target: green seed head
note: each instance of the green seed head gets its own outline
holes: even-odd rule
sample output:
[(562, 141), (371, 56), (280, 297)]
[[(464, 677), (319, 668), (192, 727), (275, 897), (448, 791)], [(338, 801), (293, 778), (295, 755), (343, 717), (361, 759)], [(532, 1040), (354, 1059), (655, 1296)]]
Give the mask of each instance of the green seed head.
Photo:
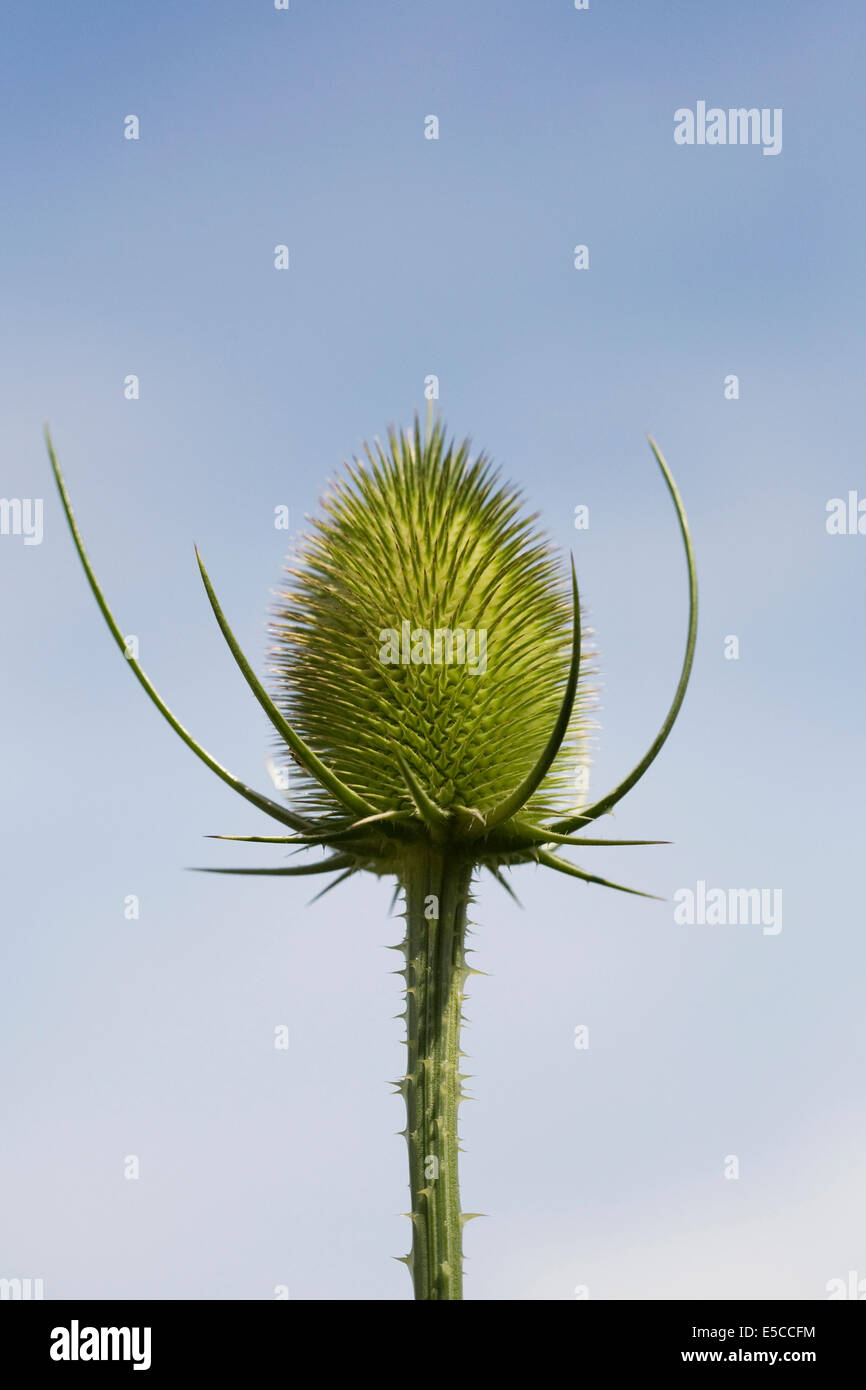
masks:
[[(562, 703), (574, 645), (572, 599), (560, 561), (513, 489), (503, 485), (484, 455), (471, 458), (469, 444), (448, 443), (439, 423), (422, 439), (417, 420), (413, 434), (389, 433), (387, 450), (376, 444), (328, 492), (313, 533), (303, 540), (273, 624), (278, 706), (339, 778), (379, 812), (404, 813), (403, 830), (426, 837), (431, 830), (417, 806), (419, 795), (451, 815), (450, 838), (470, 833), (524, 780), (544, 750)], [(575, 760), (586, 748), (588, 695), (581, 680), (558, 753), (525, 809), (534, 819), (575, 809)], [(331, 793), (307, 776), (302, 793), (305, 814), (345, 818), (344, 809)]]

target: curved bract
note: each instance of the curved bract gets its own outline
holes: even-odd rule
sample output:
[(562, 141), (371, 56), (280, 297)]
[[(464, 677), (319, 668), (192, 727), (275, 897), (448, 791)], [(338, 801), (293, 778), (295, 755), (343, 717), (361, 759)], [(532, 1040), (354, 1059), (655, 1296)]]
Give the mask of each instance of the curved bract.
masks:
[(696, 564), (688, 524), (680, 495), (673, 477), (654, 440), (648, 436), (651, 448), (659, 465), (675, 506), (686, 555), (689, 586), (689, 617), (686, 647), (679, 680), (671, 706), (658, 734), (644, 756), (635, 767), (611, 792), (588, 808), (584, 808), (579, 816), (570, 817), (555, 824), (554, 829), (561, 832), (571, 831), (612, 809), (643, 776), (661, 749), (672, 729), (683, 701), (691, 674), (697, 637), (698, 595)]

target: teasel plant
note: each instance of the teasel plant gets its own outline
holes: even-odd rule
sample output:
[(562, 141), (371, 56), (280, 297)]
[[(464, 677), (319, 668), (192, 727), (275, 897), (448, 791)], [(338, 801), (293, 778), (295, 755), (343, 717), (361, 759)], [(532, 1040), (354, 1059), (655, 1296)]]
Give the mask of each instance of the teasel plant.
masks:
[[(363, 872), (394, 880), (405, 914), (403, 941), (407, 1064), (396, 1085), (405, 1100), (412, 1238), (407, 1263), (417, 1300), (460, 1300), (463, 1287), (462, 1230), (473, 1214), (460, 1211), (458, 1109), (464, 1097), (461, 1040), (466, 981), (475, 971), (467, 962), (468, 915), (477, 873), (487, 871), (513, 896), (508, 876), (516, 866), (535, 865), (580, 882), (650, 897), (574, 865), (566, 851), (668, 842), (594, 837), (590, 831), (649, 770), (675, 724), (690, 676), (697, 634), (697, 577), (687, 519), (674, 478), (653, 440), (649, 442), (675, 508), (687, 560), (689, 615), (684, 659), (670, 709), (649, 749), (627, 776), (597, 802), (579, 805), (575, 771), (586, 759), (594, 700), (574, 560), (569, 575), (517, 490), (505, 484), (484, 454), (472, 456), (469, 440), (456, 444), (428, 408), (426, 424), (373, 442), (332, 484), (306, 538), (299, 543), (271, 618), (270, 694), (234, 636), (198, 550), (197, 560), (210, 607), (239, 670), (269, 720), (292, 775), (293, 805), (282, 804), (246, 785), (205, 750), (170, 710), (128, 648), (87, 557), (48, 430), (47, 447), (71, 535), (97, 605), (138, 682), (180, 738), (224, 783), (279, 825), (280, 835), (226, 835), (213, 838), (325, 852), (327, 857), (269, 867), (209, 868), (208, 873), (276, 876), (336, 875), (326, 890)], [(466, 643), (483, 634), (486, 660), (467, 661)]]

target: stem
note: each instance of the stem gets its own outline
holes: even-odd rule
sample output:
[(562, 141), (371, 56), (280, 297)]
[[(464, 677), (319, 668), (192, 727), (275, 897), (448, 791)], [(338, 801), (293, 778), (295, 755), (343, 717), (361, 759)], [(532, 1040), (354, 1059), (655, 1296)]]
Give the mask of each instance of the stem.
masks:
[(407, 1071), (400, 1086), (406, 1101), (413, 1236), (411, 1252), (405, 1261), (411, 1271), (416, 1300), (462, 1299), (462, 1227), (458, 1175), (458, 1107), (463, 1098), (459, 1068), (463, 986), (470, 971), (465, 962), (466, 917), (473, 863), (432, 845), (406, 855), (400, 874), (406, 905), (406, 936), (402, 945), (406, 958)]

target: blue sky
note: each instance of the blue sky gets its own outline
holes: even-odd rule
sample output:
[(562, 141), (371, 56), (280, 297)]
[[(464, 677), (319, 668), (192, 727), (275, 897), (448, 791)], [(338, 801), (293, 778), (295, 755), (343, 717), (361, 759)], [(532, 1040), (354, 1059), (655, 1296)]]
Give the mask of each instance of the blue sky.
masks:
[[(1, 28), (2, 496), (45, 499), (43, 543), (0, 535), (4, 591), (2, 1015), (6, 1209), (0, 1277), (44, 1277), (48, 1296), (269, 1298), (281, 1283), (297, 1298), (406, 1298), (406, 1175), (400, 1106), (385, 1083), (402, 1067), (388, 887), (355, 881), (308, 910), (305, 885), (189, 875), (188, 864), (228, 862), (206, 832), (262, 833), (264, 822), (198, 765), (148, 705), (100, 623), (53, 496), (40, 430), (48, 418), (95, 567), (156, 685), (216, 756), (267, 791), (268, 729), (227, 655), (201, 592), (192, 546), (199, 543), (243, 646), (263, 662), (269, 601), (289, 544), (272, 517), (285, 504), (299, 532), (340, 463), (391, 422), (408, 423), (434, 373), (446, 423), (494, 455), (564, 551), (573, 548), (600, 655), (601, 704), (592, 789), (613, 786), (651, 741), (673, 691), (686, 626), (685, 574), (675, 521), (644, 436), (656, 436), (682, 487), (698, 555), (703, 612), (693, 684), (670, 745), (615, 816), (618, 835), (673, 840), (670, 848), (600, 851), (586, 867), (665, 896), (652, 904), (524, 869), (515, 881), (524, 910), (484, 883), (475, 911), (477, 961), (466, 1044), (477, 1102), (464, 1108), (464, 1207), (490, 1214), (467, 1229), (467, 1297), (570, 1299), (581, 1284), (595, 1297), (824, 1297), (827, 1280), (865, 1269), (861, 841), (864, 537), (827, 535), (826, 502), (866, 486), (862, 449), (863, 8), (852, 3), (609, 4), (376, 4), (154, 3), (144, 6), (7, 4)], [(783, 109), (783, 151), (676, 146), (673, 112), (697, 104)], [(696, 884), (783, 889), (784, 930), (675, 924), (672, 895)], [(123, 1180), (127, 1154), (141, 1157), (140, 1180)], [(289, 245), (291, 269), (274, 270), (275, 245)], [(574, 245), (589, 246), (589, 270), (573, 269)], [(273, 1027), (285, 1023), (291, 1047), (274, 1052)], [(140, 140), (123, 139), (126, 115), (139, 116)], [(590, 506), (589, 531), (571, 525), (579, 503)], [(590, 1026), (590, 1049), (573, 1048), (576, 1025)], [(123, 399), (128, 374), (140, 377), (140, 400)], [(423, 138), (427, 115), (439, 116), (439, 141)], [(123, 918), (128, 894), (140, 897), (140, 919)]]

